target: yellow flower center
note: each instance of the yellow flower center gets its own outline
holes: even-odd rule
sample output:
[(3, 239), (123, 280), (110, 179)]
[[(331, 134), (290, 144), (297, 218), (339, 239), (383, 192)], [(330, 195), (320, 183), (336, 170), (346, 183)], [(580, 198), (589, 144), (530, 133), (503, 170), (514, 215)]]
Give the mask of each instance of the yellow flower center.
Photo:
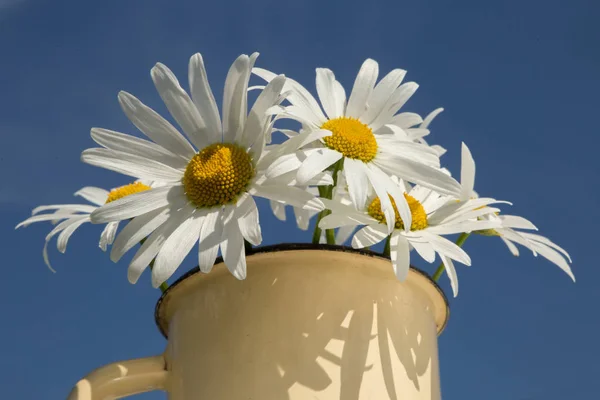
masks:
[(149, 190), (152, 188), (146, 185), (139, 182), (135, 182), (130, 184), (122, 186), (113, 190), (109, 192), (108, 197), (105, 204), (115, 201), (127, 196)]
[(324, 138), (326, 146), (341, 153), (346, 157), (360, 160), (364, 162), (370, 162), (375, 156), (377, 152), (378, 146), (372, 131), (368, 125), (364, 124), (357, 119), (346, 117), (340, 117), (335, 119), (329, 120), (322, 125), (321, 129), (332, 131), (332, 135)]
[(240, 194), (246, 190), (254, 174), (254, 168), (250, 155), (241, 147), (235, 144), (215, 143), (204, 148), (191, 159), (186, 168), (183, 179), (183, 183), (187, 197), (197, 208), (208, 208), (235, 202)]
[[(411, 231), (415, 231), (425, 229), (428, 225), (426, 213), (421, 203), (410, 195), (404, 193), (404, 196), (409, 206), (412, 217), (412, 223), (410, 229)], [(386, 224), (386, 218), (382, 211), (380, 199), (377, 197), (372, 201), (368, 207), (368, 214), (382, 224)], [(394, 200), (390, 195), (390, 199), (395, 213), (395, 229), (404, 229), (404, 224), (400, 216)]]

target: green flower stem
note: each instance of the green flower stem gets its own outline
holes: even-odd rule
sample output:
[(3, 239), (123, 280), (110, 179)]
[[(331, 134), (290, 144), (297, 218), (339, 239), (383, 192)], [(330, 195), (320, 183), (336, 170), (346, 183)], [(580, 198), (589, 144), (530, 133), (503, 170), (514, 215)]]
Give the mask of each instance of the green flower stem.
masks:
[[(441, 262), (439, 266), (432, 277), (433, 280), (437, 282), (445, 270), (445, 266)], [(472, 233), (462, 233), (455, 242), (457, 246), (461, 247), (470, 235)]]
[(391, 235), (389, 235), (386, 240), (384, 248), (383, 255), (386, 257), (390, 257), (391, 247), (390, 249)]
[[(332, 171), (333, 185), (323, 186), (318, 186), (319, 193), (320, 197), (328, 199), (332, 199), (334, 189), (337, 185), (337, 178), (338, 174), (343, 168), (343, 158), (342, 158), (330, 167)], [(321, 219), (330, 214), (330, 210), (322, 210), (318, 215), (312, 240), (312, 244), (318, 244), (320, 241), (322, 231), (319, 225)], [(334, 229), (326, 229), (326, 238), (327, 244), (335, 244), (335, 233)]]
[[(312, 243), (315, 244), (319, 244), (320, 242), (321, 235), (322, 231), (320, 227), (319, 229), (319, 224), (322, 218), (327, 215), (328, 210), (323, 210), (318, 214), (317, 218), (314, 232), (313, 233)], [(328, 194), (328, 187), (326, 186), (318, 186), (319, 194), (320, 197), (327, 198)]]

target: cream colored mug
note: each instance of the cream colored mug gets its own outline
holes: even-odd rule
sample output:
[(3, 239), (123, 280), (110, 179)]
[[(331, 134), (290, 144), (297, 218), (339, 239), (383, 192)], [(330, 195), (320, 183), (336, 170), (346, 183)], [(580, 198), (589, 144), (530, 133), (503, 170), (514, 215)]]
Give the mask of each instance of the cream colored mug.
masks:
[(209, 399), (214, 400), (357, 400), (437, 400), (441, 399), (438, 357), (437, 336), (445, 326), (449, 313), (446, 299), (437, 285), (425, 274), (412, 268), (406, 281), (401, 283), (396, 279), (389, 260), (369, 252), (328, 245), (281, 245), (256, 249), (247, 259), (248, 272), (246, 281), (237, 281), (221, 262), (208, 274), (192, 271), (173, 284), (162, 296), (156, 307), (157, 325), (168, 340), (165, 354), (153, 357), (119, 362), (99, 368), (77, 383), (68, 400), (96, 400), (113, 399), (153, 390), (165, 390), (171, 400)]

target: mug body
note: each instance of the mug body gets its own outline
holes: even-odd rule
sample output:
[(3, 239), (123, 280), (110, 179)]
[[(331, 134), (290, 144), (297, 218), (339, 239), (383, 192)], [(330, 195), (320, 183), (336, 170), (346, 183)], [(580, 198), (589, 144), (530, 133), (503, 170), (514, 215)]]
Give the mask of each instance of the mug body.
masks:
[(260, 249), (247, 257), (247, 278), (243, 281), (236, 280), (221, 262), (208, 274), (192, 271), (173, 285), (160, 300), (156, 312), (158, 326), (169, 339), (165, 355), (169, 377), (167, 387), (170, 399), (259, 400), (330, 400), (371, 399), (440, 400), (440, 386), (437, 339), (448, 318), (447, 302), (439, 287), (424, 274), (412, 267), (406, 282), (399, 282), (394, 275), (389, 259), (336, 246), (280, 246)]

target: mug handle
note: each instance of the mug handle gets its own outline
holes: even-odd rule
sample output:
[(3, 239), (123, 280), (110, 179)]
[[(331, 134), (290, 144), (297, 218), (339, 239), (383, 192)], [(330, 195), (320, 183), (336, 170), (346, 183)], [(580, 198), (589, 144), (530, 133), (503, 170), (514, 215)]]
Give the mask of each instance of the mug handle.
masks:
[(121, 361), (103, 366), (93, 371), (77, 383), (68, 396), (67, 400), (95, 400), (116, 399), (140, 393), (156, 390), (165, 390), (168, 372), (166, 370), (164, 356), (151, 357)]

